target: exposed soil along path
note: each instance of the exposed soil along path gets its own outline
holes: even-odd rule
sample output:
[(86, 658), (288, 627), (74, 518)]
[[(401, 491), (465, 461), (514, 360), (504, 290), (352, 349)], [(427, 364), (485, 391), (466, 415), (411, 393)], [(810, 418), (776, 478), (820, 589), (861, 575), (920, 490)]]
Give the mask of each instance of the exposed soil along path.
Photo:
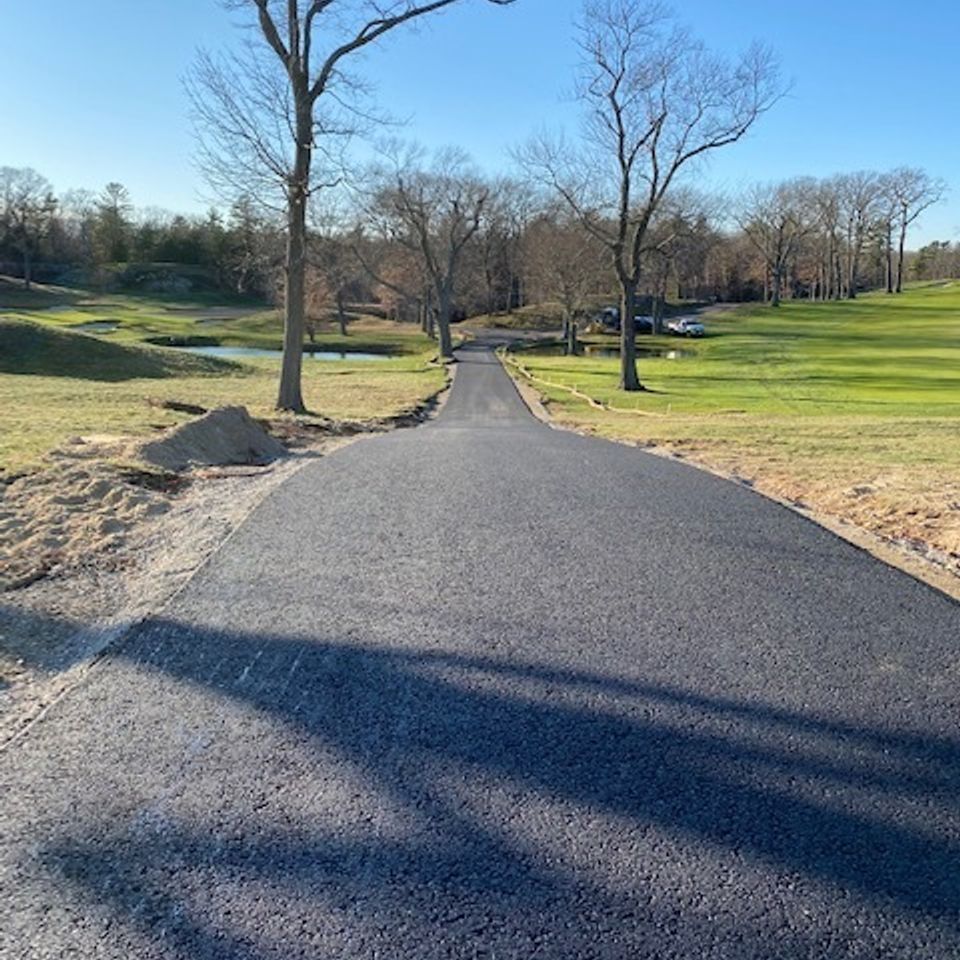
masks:
[(549, 429), (532, 418), (483, 342), (464, 347), (452, 397), (437, 421), (350, 447), (305, 467), (271, 495), (163, 614), (139, 629), (0, 757), (0, 956), (12, 959), (68, 955), (108, 958), (664, 958), (944, 958), (960, 955), (960, 741), (957, 730), (960, 607), (750, 490), (634, 449)]

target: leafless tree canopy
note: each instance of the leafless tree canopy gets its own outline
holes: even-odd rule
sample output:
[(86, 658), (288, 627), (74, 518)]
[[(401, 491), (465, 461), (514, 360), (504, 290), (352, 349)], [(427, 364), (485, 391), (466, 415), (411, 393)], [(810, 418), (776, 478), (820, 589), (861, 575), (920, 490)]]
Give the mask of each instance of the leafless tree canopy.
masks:
[(53, 221), (56, 202), (51, 185), (45, 178), (31, 168), (0, 167), (0, 242), (19, 251), (22, 263), (24, 286), (29, 289), (31, 284), (33, 260)]
[(374, 171), (375, 190), (367, 210), (367, 220), (376, 232), (415, 255), (435, 297), (442, 356), (452, 356), (450, 325), (454, 294), (465, 249), (480, 230), (490, 190), (472, 167), (463, 151), (449, 149), (439, 153), (428, 167), (423, 165), (422, 158), (416, 151), (403, 153), (395, 151), (390, 163)]
[(763, 258), (764, 264), (772, 279), (771, 303), (779, 307), (783, 276), (786, 265), (802, 240), (815, 226), (808, 199), (816, 196), (816, 182), (809, 178), (800, 178), (776, 184), (757, 184), (739, 199), (734, 215), (741, 229)]

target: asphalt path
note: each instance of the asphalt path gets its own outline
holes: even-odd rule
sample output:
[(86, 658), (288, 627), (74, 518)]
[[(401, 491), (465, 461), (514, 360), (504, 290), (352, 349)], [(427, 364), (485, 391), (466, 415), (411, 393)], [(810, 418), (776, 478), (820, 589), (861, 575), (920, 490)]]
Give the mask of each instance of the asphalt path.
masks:
[(423, 426), (364, 441), (308, 465), (269, 497), (162, 615), (140, 627), (0, 758), (0, 958), (292, 960), (296, 958), (758, 958), (955, 958), (960, 956), (960, 606), (747, 489), (634, 449), (551, 429), (532, 418), (483, 342), (461, 349), (455, 389), (440, 417)]

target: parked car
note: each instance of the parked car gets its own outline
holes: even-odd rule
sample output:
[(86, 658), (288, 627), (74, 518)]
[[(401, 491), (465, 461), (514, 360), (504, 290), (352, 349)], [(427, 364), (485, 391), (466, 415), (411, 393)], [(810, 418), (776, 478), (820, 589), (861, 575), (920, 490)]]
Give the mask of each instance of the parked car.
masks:
[(705, 329), (704, 325), (695, 319), (687, 318), (679, 318), (668, 322), (667, 328), (670, 333), (678, 336), (695, 337), (701, 337), (705, 335)]
[[(594, 321), (599, 323), (611, 330), (620, 330), (620, 316), (618, 308), (608, 308), (598, 314), (594, 317)], [(653, 333), (653, 317), (642, 315), (636, 315), (634, 318), (634, 328), (636, 332), (643, 333)]]

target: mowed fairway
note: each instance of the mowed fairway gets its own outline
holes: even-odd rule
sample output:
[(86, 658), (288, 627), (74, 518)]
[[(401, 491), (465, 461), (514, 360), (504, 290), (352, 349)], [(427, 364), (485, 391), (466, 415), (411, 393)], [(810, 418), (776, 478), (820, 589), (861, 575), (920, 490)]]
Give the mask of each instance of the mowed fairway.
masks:
[[(921, 542), (942, 552), (949, 563), (960, 561), (960, 282), (915, 287), (897, 298), (876, 294), (841, 303), (786, 302), (780, 308), (748, 307), (707, 316), (708, 337), (700, 341), (639, 337), (637, 344), (691, 351), (675, 359), (640, 357), (640, 375), (650, 392), (628, 395), (617, 389), (617, 358), (572, 358), (517, 354), (558, 421), (607, 436), (663, 447), (720, 470), (753, 480), (758, 488), (855, 523), (887, 537)], [(568, 392), (571, 387), (614, 409), (600, 410)]]
[[(279, 348), (282, 328), (276, 311), (195, 303), (187, 304), (118, 296), (101, 299), (82, 299), (77, 292), (38, 290), (27, 295), (0, 285), (0, 475), (37, 467), (46, 453), (76, 434), (143, 435), (188, 419), (188, 415), (157, 407), (148, 401), (174, 400), (210, 408), (230, 404), (246, 405), (256, 417), (272, 414), (280, 360), (269, 356), (222, 360), (145, 342), (151, 338), (262, 348)], [(364, 420), (396, 416), (424, 401), (444, 385), (444, 370), (433, 362), (437, 346), (413, 327), (365, 318), (352, 325), (346, 338), (325, 331), (317, 336), (318, 349), (365, 351), (391, 354), (377, 361), (304, 359), (304, 395), (310, 412), (335, 419)], [(115, 330), (78, 332), (78, 323), (115, 322)]]

